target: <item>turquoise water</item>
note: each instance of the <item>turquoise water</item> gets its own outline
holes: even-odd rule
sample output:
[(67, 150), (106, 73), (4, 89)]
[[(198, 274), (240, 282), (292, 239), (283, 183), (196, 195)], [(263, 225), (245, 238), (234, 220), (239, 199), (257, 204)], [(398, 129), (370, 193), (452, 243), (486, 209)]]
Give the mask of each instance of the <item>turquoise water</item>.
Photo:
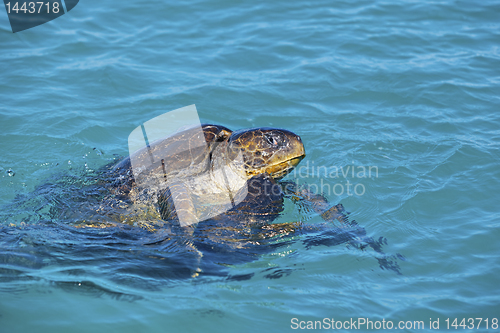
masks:
[[(292, 317), (305, 322), (332, 318), (343, 321), (361, 317), (376, 321), (423, 321), (426, 328), (439, 317), (441, 330), (446, 329), (446, 318), (484, 318), (477, 331), (492, 331), (492, 321), (500, 316), (500, 222), (497, 191), (500, 187), (500, 116), (497, 111), (500, 100), (500, 2), (470, 2), (273, 1), (269, 2), (188, 1), (179, 3), (107, 1), (81, 1), (70, 13), (44, 25), (12, 35), (6, 14), (0, 10), (0, 187), (0, 325), (0, 332), (83, 332), (99, 330), (126, 332), (205, 331), (293, 331)], [(181, 252), (140, 248), (135, 238), (156, 236), (140, 228), (77, 230), (59, 220), (48, 220), (50, 207), (67, 204), (93, 171), (128, 154), (127, 137), (135, 127), (165, 112), (195, 103), (202, 121), (224, 125), (232, 129), (274, 125), (301, 135), (307, 154), (301, 174), (289, 175), (331, 191), (325, 194), (333, 204), (341, 203), (370, 237), (383, 240), (383, 252), (399, 266), (399, 271), (381, 268), (373, 248), (359, 249), (348, 244), (305, 246), (312, 235), (295, 236), (291, 242), (238, 263), (230, 254), (210, 256), (210, 262), (222, 264), (221, 276), (191, 278), (184, 270), (194, 258)], [(289, 205), (280, 221), (318, 223), (322, 218)], [(377, 172), (365, 178), (349, 173), (317, 176), (320, 165), (331, 171), (373, 166)], [(227, 276), (252, 276), (248, 279), (228, 279)], [(349, 196), (345, 182), (353, 184)], [(63, 187), (53, 186), (60, 179)]]

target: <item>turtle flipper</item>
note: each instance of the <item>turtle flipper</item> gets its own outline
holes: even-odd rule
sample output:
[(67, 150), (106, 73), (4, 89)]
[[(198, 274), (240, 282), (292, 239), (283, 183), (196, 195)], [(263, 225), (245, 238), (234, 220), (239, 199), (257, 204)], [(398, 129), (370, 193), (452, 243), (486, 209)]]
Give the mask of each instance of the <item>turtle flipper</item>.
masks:
[(343, 224), (349, 223), (345, 210), (342, 204), (338, 204), (333, 207), (323, 195), (314, 193), (308, 187), (299, 187), (295, 182), (283, 182), (282, 185), (283, 190), (286, 195), (290, 196), (293, 201), (303, 201), (307, 202), (309, 206), (327, 222), (333, 222), (336, 220)]
[[(283, 182), (282, 187), (286, 195), (290, 196), (292, 200), (305, 202), (318, 214), (327, 222), (334, 223), (336, 219), (341, 225), (336, 224), (333, 230), (328, 230), (324, 231), (317, 237), (310, 238), (305, 240), (306, 247), (317, 245), (321, 245), (332, 246), (347, 242), (356, 248), (363, 249), (369, 246), (380, 256), (376, 258), (381, 268), (395, 271), (397, 274), (401, 274), (399, 266), (393, 259), (403, 257), (399, 254), (392, 256), (387, 255), (382, 249), (382, 244), (387, 244), (386, 238), (381, 237), (377, 241), (367, 235), (366, 230), (358, 224), (355, 220), (349, 221), (347, 214), (342, 204), (332, 206), (323, 195), (314, 193), (306, 186), (299, 187), (295, 182)], [(312, 230), (316, 229), (313, 226)]]

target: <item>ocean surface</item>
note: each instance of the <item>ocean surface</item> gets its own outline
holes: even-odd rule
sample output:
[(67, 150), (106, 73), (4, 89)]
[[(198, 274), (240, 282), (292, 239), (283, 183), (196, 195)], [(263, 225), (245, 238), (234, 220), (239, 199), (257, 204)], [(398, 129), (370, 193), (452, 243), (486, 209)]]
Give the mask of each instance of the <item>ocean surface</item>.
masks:
[[(43, 25), (13, 35), (5, 10), (0, 13), (0, 332), (287, 332), (315, 326), (328, 331), (332, 319), (346, 331), (374, 331), (390, 321), (394, 330), (413, 332), (438, 328), (442, 331), (498, 331), (500, 315), (500, 112), (500, 1), (492, 1), (192, 1), (170, 2), (82, 0), (71, 12)], [(128, 135), (137, 127), (160, 114), (195, 103), (202, 122), (220, 124), (233, 130), (267, 126), (285, 128), (301, 136), (307, 155), (296, 171), (285, 178), (316, 186), (333, 205), (342, 204), (366, 235), (358, 245), (320, 233), (293, 235), (276, 240), (275, 245), (223, 252), (151, 246), (142, 241), (166, 237), (163, 229), (150, 230), (137, 224), (105, 228), (78, 228), (54, 211), (63, 206), (77, 213), (89, 202), (100, 168), (128, 155)], [(321, 216), (287, 201), (279, 222), (323, 223)], [(372, 327), (359, 321), (355, 327), (343, 323), (360, 318), (372, 321)]]

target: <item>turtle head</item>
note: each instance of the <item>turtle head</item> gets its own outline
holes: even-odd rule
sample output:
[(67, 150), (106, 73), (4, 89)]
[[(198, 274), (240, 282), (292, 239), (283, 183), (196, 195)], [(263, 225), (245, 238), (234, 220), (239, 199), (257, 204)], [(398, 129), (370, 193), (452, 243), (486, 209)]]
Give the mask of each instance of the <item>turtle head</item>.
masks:
[(241, 160), (236, 164), (243, 168), (249, 178), (259, 174), (267, 173), (276, 179), (280, 179), (287, 175), (305, 156), (305, 150), (301, 138), (297, 135), (287, 130), (271, 128), (254, 128), (235, 132), (229, 137), (227, 149), (230, 159), (234, 161)]

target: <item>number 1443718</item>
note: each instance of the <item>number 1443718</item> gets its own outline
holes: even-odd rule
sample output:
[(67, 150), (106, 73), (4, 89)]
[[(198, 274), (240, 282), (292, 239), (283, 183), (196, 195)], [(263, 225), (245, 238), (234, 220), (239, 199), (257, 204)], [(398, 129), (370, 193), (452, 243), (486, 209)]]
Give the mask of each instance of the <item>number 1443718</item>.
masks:
[(12, 2), (14, 3), (9, 2), (5, 4), (8, 14), (13, 13), (19, 13), (19, 12), (32, 14), (39, 13), (59, 13), (60, 9), (59, 2), (54, 1), (50, 7), (51, 2)]

